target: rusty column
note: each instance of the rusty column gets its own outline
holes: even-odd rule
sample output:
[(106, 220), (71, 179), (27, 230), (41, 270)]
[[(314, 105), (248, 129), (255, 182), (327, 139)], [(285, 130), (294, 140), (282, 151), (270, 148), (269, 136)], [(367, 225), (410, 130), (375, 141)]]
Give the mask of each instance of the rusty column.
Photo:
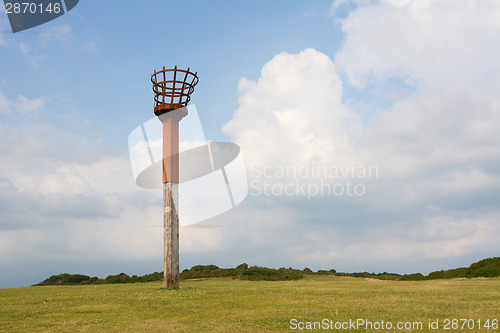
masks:
[(187, 105), (190, 100), (190, 96), (194, 91), (194, 87), (198, 82), (197, 73), (179, 69), (175, 65), (175, 69), (166, 69), (155, 71), (151, 78), (155, 95), (155, 102), (154, 111), (162, 123), (163, 127), (163, 162), (162, 173), (164, 208), (163, 220), (164, 232), (164, 288), (179, 288), (179, 228), (178, 201), (179, 195), (178, 191), (179, 177), (179, 121), (188, 114)]

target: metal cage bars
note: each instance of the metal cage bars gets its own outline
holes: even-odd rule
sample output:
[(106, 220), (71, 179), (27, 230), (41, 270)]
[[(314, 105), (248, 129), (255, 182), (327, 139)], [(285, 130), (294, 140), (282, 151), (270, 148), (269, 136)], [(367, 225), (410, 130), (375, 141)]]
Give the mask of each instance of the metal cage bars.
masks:
[[(190, 72), (190, 67), (186, 70), (178, 69), (176, 65), (173, 69), (165, 69), (165, 67), (159, 71), (155, 70), (151, 78), (153, 84), (154, 100), (154, 111), (157, 116), (169, 111), (183, 107), (187, 105), (191, 98), (190, 95), (194, 92), (194, 88), (199, 81), (197, 73)], [(169, 79), (169, 75), (173, 76), (173, 78)]]

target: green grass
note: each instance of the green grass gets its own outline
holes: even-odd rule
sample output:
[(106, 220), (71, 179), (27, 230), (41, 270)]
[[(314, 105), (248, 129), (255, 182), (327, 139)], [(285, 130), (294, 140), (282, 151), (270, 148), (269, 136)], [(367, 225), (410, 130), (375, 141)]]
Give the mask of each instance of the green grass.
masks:
[[(0, 332), (52, 332), (56, 331), (77, 332), (257, 332), (290, 331), (290, 319), (295, 318), (300, 321), (320, 321), (325, 318), (335, 321), (355, 320), (359, 318), (375, 321), (420, 321), (424, 324), (422, 330), (409, 330), (405, 332), (443, 332), (427, 329), (428, 319), (463, 318), (478, 320), (500, 319), (500, 278), (421, 281), (388, 281), (330, 276), (307, 275), (305, 279), (296, 281), (244, 281), (227, 278), (218, 278), (181, 282), (180, 290), (168, 290), (161, 288), (161, 283), (147, 283), (104, 285), (53, 286), (0, 289)], [(457, 329), (449, 332), (477, 332), (479, 330)], [(479, 332), (500, 332), (499, 329), (481, 329)], [(340, 332), (364, 332), (368, 330), (347, 330)]]

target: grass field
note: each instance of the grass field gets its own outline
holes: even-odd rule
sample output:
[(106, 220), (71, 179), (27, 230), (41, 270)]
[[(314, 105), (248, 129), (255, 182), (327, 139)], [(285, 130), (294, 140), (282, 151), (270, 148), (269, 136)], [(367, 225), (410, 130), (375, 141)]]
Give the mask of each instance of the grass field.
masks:
[[(66, 286), (53, 286), (0, 289), (0, 332), (52, 332), (56, 331), (77, 332), (250, 332), (315, 331), (320, 330), (291, 330), (289, 321), (294, 317), (299, 322), (330, 320), (334, 323), (360, 319), (377, 322), (422, 322), (422, 328), (404, 330), (392, 329), (397, 332), (500, 332), (500, 329), (476, 328), (480, 319), (482, 325), (487, 321), (500, 320), (500, 279), (463, 279), (407, 282), (374, 280), (344, 277), (308, 275), (303, 280), (293, 281), (265, 282), (244, 281), (222, 278), (188, 281), (181, 281), (181, 290), (164, 290), (160, 283)], [(474, 328), (443, 330), (446, 318), (451, 319), (474, 319)], [(363, 327), (356, 330), (351, 327), (338, 332), (355, 332), (382, 331)], [(428, 329), (428, 320), (439, 320), (440, 330)]]

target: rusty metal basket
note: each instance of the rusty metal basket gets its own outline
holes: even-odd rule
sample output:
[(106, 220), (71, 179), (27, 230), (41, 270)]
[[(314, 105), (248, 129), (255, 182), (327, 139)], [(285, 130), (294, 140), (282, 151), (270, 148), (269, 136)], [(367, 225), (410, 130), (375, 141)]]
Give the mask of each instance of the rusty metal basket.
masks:
[(190, 72), (190, 67), (186, 70), (178, 69), (176, 65), (173, 69), (165, 69), (158, 71), (155, 70), (153, 75), (151, 77), (151, 82), (153, 83), (154, 99), (154, 113), (158, 116), (167, 112), (187, 106), (187, 105), (191, 98), (190, 95), (194, 92), (194, 88), (199, 81), (197, 73)]

